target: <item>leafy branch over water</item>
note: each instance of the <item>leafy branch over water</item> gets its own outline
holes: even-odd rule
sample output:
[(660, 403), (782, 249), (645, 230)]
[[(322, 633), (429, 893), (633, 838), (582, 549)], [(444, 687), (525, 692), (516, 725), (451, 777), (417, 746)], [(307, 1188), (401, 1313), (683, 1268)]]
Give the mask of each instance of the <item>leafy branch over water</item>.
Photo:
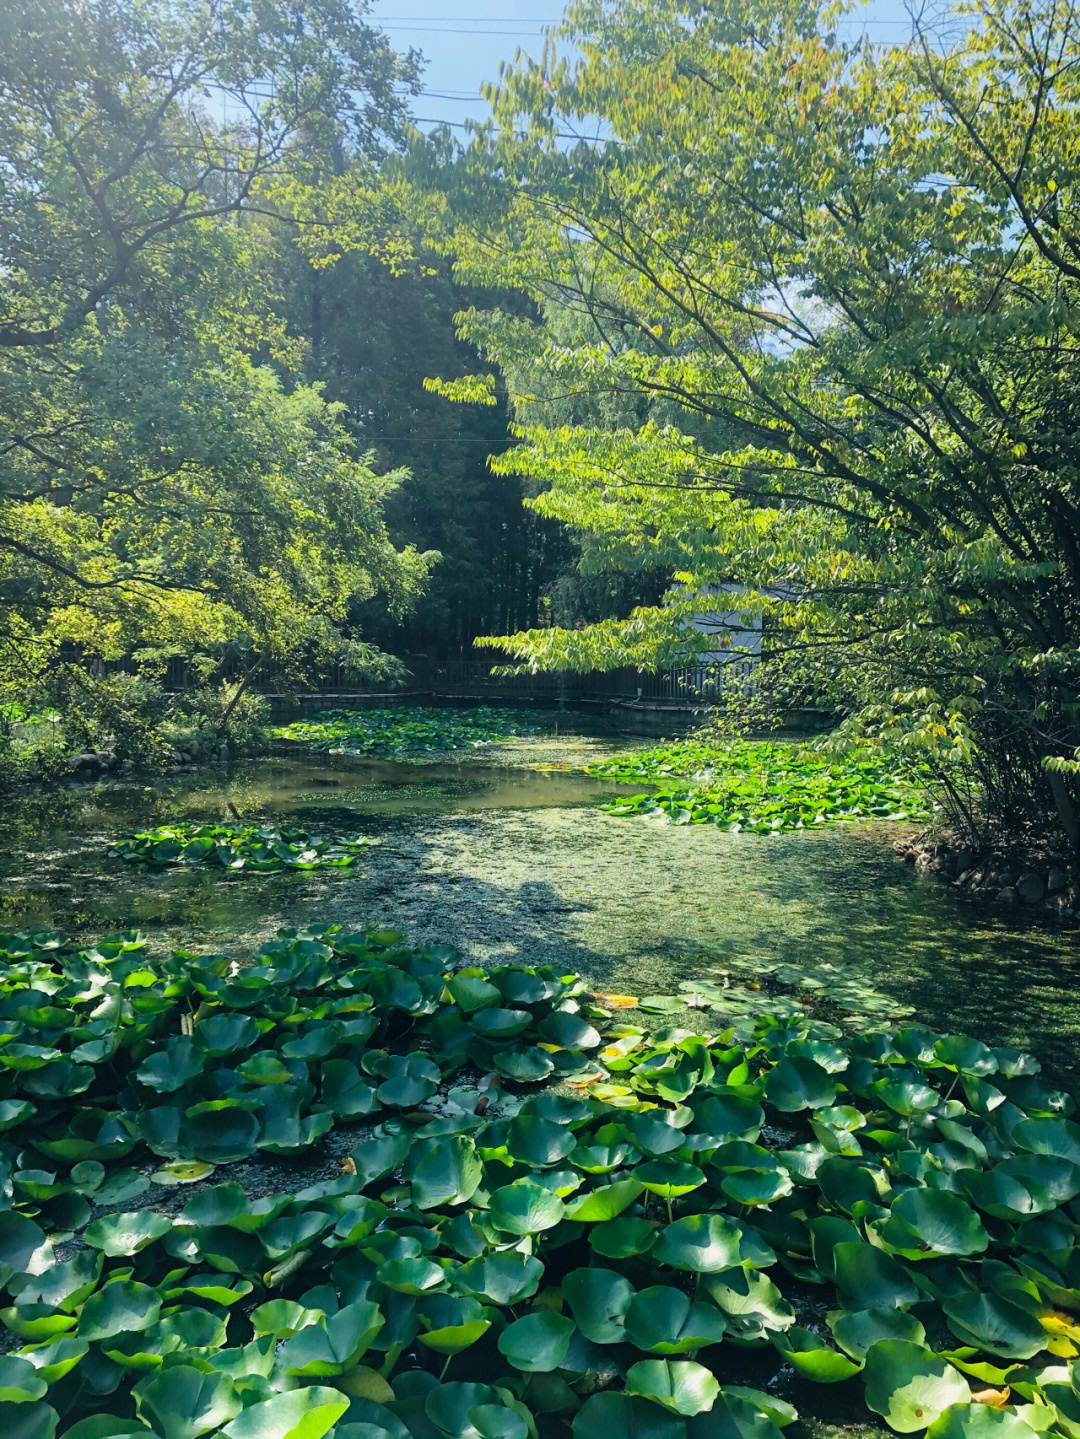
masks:
[(619, 816), (650, 814), (674, 824), (711, 823), (734, 832), (768, 833), (848, 820), (883, 818), (898, 820), (927, 818), (930, 811), (927, 797), (914, 779), (884, 758), (854, 753), (840, 759), (785, 742), (736, 740), (725, 743), (706, 743), (692, 739), (589, 764), (588, 773), (621, 782), (648, 781), (652, 791), (605, 802), (604, 811)]
[[(928, 1431), (929, 1439), (1074, 1439), (1080, 1407), (1079, 1133), (1072, 1099), (1043, 1081), (1032, 1057), (915, 1026), (846, 1033), (815, 1018), (746, 1010), (719, 1035), (620, 1024), (629, 997), (589, 995), (581, 978), (550, 968), (460, 969), (450, 949), (406, 950), (396, 932), (285, 931), (247, 964), (186, 952), (155, 963), (131, 932), (80, 949), (59, 934), (0, 935), (0, 1157), (0, 1276), (10, 1300), (0, 1317), (18, 1347), (0, 1359), (0, 1414), (18, 1436), (299, 1439), (607, 1439), (618, 1433), (657, 1439), (775, 1439), (796, 1413), (774, 1393), (741, 1385), (750, 1349), (763, 1385), (773, 1373), (842, 1386), (899, 1433)], [(300, 1157), (339, 1124), (370, 1124), (339, 1176), (294, 1192), (246, 1194), (251, 1168), (215, 1173), (173, 1217), (133, 1204), (151, 1191), (142, 1156), (156, 1157), (155, 1183), (184, 1183), (257, 1155)]]

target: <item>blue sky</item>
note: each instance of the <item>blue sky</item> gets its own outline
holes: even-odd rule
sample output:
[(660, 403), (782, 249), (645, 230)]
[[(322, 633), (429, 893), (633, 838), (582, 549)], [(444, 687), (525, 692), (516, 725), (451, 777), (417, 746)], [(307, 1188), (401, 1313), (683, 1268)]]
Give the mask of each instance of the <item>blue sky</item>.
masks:
[[(413, 111), (424, 130), (436, 121), (460, 125), (469, 117), (484, 117), (487, 108), (477, 95), (482, 82), (497, 79), (500, 62), (511, 59), (518, 48), (537, 55), (542, 45), (542, 25), (557, 22), (562, 12), (562, 0), (374, 0), (370, 18), (384, 29), (398, 49), (419, 48), (426, 58), (424, 94), (418, 98)], [(876, 41), (902, 39), (911, 29), (903, 0), (867, 0), (841, 22), (846, 30), (856, 33), (865, 27)]]

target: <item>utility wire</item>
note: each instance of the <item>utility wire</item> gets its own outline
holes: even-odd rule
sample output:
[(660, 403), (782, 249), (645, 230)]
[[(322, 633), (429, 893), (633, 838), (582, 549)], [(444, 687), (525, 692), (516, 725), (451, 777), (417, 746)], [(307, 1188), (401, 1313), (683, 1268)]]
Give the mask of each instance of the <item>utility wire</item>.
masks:
[[(397, 28), (408, 25), (446, 24), (463, 25), (469, 24), (530, 25), (549, 25), (561, 23), (561, 17), (516, 17), (482, 16), (387, 16), (372, 14), (367, 17), (371, 25), (391, 25)], [(905, 27), (911, 24), (910, 19), (868, 17), (862, 18), (848, 16), (833, 20), (833, 25), (884, 27)]]

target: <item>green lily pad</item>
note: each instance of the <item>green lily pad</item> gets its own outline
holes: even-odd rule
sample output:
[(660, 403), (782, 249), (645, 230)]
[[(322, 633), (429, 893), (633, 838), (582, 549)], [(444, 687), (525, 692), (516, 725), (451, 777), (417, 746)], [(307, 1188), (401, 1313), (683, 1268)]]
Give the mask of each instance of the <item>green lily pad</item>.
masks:
[(707, 1345), (720, 1343), (726, 1333), (730, 1332), (723, 1313), (713, 1304), (693, 1301), (684, 1291), (668, 1286), (653, 1286), (642, 1290), (632, 1297), (625, 1312), (625, 1335), (639, 1350), (658, 1355), (673, 1355), (691, 1353)]
[(413, 1201), (419, 1209), (425, 1210), (448, 1204), (461, 1205), (471, 1198), (481, 1182), (483, 1167), (472, 1140), (464, 1135), (420, 1141), (409, 1157), (405, 1172), (412, 1186)]
[(498, 1228), (523, 1236), (537, 1234), (558, 1224), (564, 1217), (567, 1211), (563, 1201), (547, 1189), (529, 1180), (522, 1180), (496, 1190), (491, 1196), (490, 1213), (492, 1221)]
[(625, 1277), (612, 1270), (597, 1266), (573, 1270), (563, 1280), (562, 1289), (578, 1329), (588, 1340), (599, 1344), (620, 1343), (626, 1338), (624, 1319), (634, 1295), (634, 1288)]
[(503, 1330), (498, 1339), (498, 1349), (515, 1368), (528, 1372), (549, 1372), (558, 1368), (566, 1358), (574, 1332), (574, 1324), (565, 1317), (550, 1311), (539, 1311), (514, 1321)]
[(828, 1315), (828, 1324), (839, 1346), (857, 1360), (863, 1360), (871, 1345), (882, 1339), (898, 1339), (924, 1346), (926, 1337), (923, 1325), (916, 1317), (899, 1308), (866, 1308), (868, 1309), (836, 1311)]
[(973, 1344), (980, 1350), (1006, 1358), (1030, 1359), (1046, 1347), (1048, 1335), (1038, 1319), (1027, 1309), (994, 1293), (972, 1293), (947, 1297), (941, 1306), (952, 1330), (963, 1344)]
[(204, 1373), (190, 1366), (180, 1364), (155, 1373), (135, 1386), (133, 1393), (137, 1414), (166, 1439), (197, 1439), (201, 1435), (215, 1430), (241, 1413), (242, 1400), (231, 1380), (223, 1374)]
[(645, 1439), (685, 1439), (685, 1424), (676, 1414), (666, 1412), (656, 1404), (624, 1393), (608, 1391), (590, 1396), (574, 1417), (572, 1426), (574, 1439)]
[(246, 1408), (221, 1430), (224, 1439), (321, 1439), (336, 1423), (349, 1407), (349, 1398), (335, 1389), (318, 1386), (308, 1386), (276, 1395)]
[(902, 1434), (927, 1429), (951, 1405), (969, 1402), (970, 1392), (967, 1382), (955, 1368), (923, 1346), (905, 1340), (885, 1339), (872, 1344), (866, 1354), (864, 1378), (867, 1406), (884, 1418), (891, 1428)]
[(1033, 1439), (1037, 1431), (1016, 1414), (986, 1404), (958, 1403), (949, 1407), (932, 1423), (927, 1432), (929, 1439)]
[(811, 1331), (797, 1326), (770, 1337), (773, 1345), (798, 1374), (807, 1379), (820, 1383), (835, 1383), (848, 1379), (862, 1368), (862, 1363), (830, 1347)]
[(652, 1401), (675, 1413), (686, 1416), (693, 1415), (709, 1410), (719, 1394), (719, 1385), (709, 1370), (692, 1361), (646, 1360), (631, 1366), (626, 1375), (626, 1392)]
[(943, 1190), (929, 1189), (912, 1189), (904, 1192), (893, 1203), (889, 1219), (880, 1233), (889, 1247), (909, 1259), (921, 1259), (925, 1254), (965, 1256), (985, 1251), (989, 1244), (989, 1235), (975, 1211), (960, 1197)]
[(805, 1109), (825, 1108), (835, 1103), (837, 1088), (827, 1069), (810, 1059), (784, 1057), (767, 1075), (764, 1090), (766, 1099), (777, 1109), (783, 1112), (795, 1112)]

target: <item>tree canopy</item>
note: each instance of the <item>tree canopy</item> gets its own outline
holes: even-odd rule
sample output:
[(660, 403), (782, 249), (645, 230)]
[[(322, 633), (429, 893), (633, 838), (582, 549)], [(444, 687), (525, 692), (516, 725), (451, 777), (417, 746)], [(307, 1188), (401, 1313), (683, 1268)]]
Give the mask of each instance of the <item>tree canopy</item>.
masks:
[(5, 156), (0, 211), (0, 593), (5, 612), (0, 681), (20, 695), (65, 673), (77, 689), (89, 686), (86, 662), (174, 651), (212, 657), (232, 642), (257, 654), (358, 640), (340, 627), (354, 605), (378, 592), (392, 608), (406, 607), (428, 567), (421, 555), (392, 546), (380, 507), (401, 475), (377, 476), (345, 427), (340, 407), (315, 388), (294, 383), (295, 341), (267, 302), (264, 273), (274, 225), (298, 224), (328, 146), (369, 172), (382, 148), (402, 138), (416, 57), (400, 57), (341, 0), (275, 0), (260, 6), (193, 0), (67, 6), (19, 0), (0, 17), (0, 152)]
[[(1059, 818), (1077, 841), (1080, 517), (1075, 450), (1075, 335), (1080, 317), (1076, 99), (1080, 14), (1072, 4), (977, 0), (939, 36), (917, 27), (909, 44), (885, 47), (841, 38), (833, 9), (805, 0), (688, 5), (677, 0), (587, 0), (573, 6), (540, 61), (520, 60), (490, 92), (496, 118), (461, 157), (446, 189), (445, 242), (467, 284), (526, 293), (536, 306), (533, 319), (510, 306), (464, 312), (459, 331), (502, 368), (529, 376), (514, 395), (519, 443), (495, 463), (538, 484), (537, 509), (588, 537), (594, 563), (618, 572), (660, 566), (674, 582), (664, 602), (594, 626), (531, 630), (496, 640), (526, 665), (595, 668), (667, 662), (713, 644), (688, 626), (704, 589), (734, 585), (747, 612), (764, 615), (774, 664), (799, 665), (858, 712), (863, 729), (946, 758), (981, 762), (1005, 809), (1051, 789)], [(613, 427), (586, 409), (600, 395), (663, 404)], [(550, 318), (569, 309), (582, 319), (581, 336), (569, 344)], [(572, 419), (552, 415), (551, 398), (580, 400)], [(574, 60), (555, 58), (560, 40), (571, 44)]]

